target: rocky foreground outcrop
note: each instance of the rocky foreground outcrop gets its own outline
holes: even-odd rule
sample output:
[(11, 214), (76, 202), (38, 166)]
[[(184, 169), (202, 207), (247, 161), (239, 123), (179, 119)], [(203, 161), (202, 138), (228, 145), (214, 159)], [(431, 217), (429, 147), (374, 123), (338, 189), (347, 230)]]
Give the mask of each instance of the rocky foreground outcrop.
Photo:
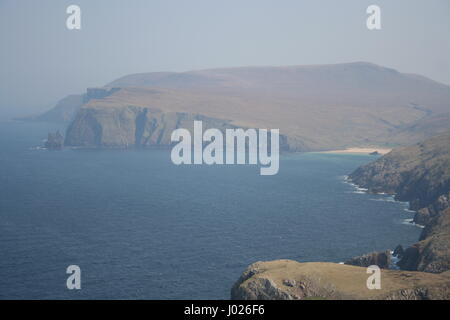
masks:
[(402, 269), (438, 273), (450, 270), (450, 134), (434, 137), (412, 146), (395, 149), (390, 153), (373, 162), (359, 168), (348, 177), (358, 186), (366, 188), (371, 192), (381, 192), (393, 194), (397, 200), (409, 201), (411, 209), (417, 210), (413, 222), (425, 226), (418, 242), (405, 250), (398, 264)]
[(266, 262), (258, 262), (250, 265), (231, 289), (231, 299), (258, 300), (288, 300), (311, 299), (331, 299), (335, 300), (344, 299), (426, 300), (431, 299), (435, 300), (450, 299), (450, 272), (439, 274), (381, 269), (381, 289), (368, 289), (367, 284), (368, 274), (366, 268), (332, 263), (301, 263), (290, 260), (278, 260)]

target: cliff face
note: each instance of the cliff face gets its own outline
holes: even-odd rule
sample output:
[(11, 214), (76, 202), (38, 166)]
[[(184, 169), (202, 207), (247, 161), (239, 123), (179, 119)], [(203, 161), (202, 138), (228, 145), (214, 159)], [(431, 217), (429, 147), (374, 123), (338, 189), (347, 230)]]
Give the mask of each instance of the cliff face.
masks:
[(359, 186), (369, 189), (369, 192), (383, 192), (394, 194), (397, 200), (410, 201), (411, 208), (417, 210), (414, 221), (425, 226), (418, 243), (406, 249), (399, 263), (400, 267), (407, 270), (415, 270), (438, 273), (450, 270), (450, 138), (450, 134), (445, 134), (425, 141), (410, 147), (395, 149), (390, 153), (374, 162), (359, 168), (350, 175), (350, 179)]
[(366, 273), (366, 268), (332, 263), (301, 263), (289, 260), (277, 260), (266, 262), (258, 262), (250, 265), (231, 289), (231, 299), (258, 300), (288, 300), (311, 299), (357, 299), (416, 300), (439, 299), (450, 299), (450, 274), (435, 274), (416, 272), (409, 272), (394, 270), (381, 270), (381, 289), (368, 290), (366, 283), (370, 275)]
[(439, 273), (450, 270), (450, 208), (444, 209), (446, 210), (441, 211), (429, 221), (421, 235), (421, 240), (405, 250), (403, 257), (398, 264), (402, 269), (409, 270), (417, 270), (426, 272)]
[(156, 145), (163, 146), (167, 146), (171, 144), (170, 138), (173, 131), (178, 128), (185, 128), (192, 132), (194, 119), (203, 121), (203, 130), (210, 128), (216, 128), (223, 131), (227, 128), (234, 128), (228, 121), (211, 118), (200, 115), (190, 113), (174, 112), (163, 112), (157, 109), (133, 106), (125, 106), (127, 107), (99, 108), (82, 108), (77, 115), (67, 131), (66, 145), (71, 146), (102, 147), (151, 146)]
[(431, 205), (438, 200), (440, 196), (448, 193), (450, 189), (450, 134), (445, 134), (440, 136), (434, 137), (412, 146), (394, 149), (393, 151), (374, 162), (368, 164), (357, 169), (349, 177), (353, 182), (362, 187), (369, 189), (369, 192), (395, 194), (396, 199), (403, 201), (411, 201), (411, 209), (418, 210)]
[[(89, 96), (88, 102), (80, 108), (67, 130), (65, 144), (69, 146), (98, 147), (126, 147), (167, 146), (171, 144), (170, 138), (173, 131), (178, 128), (185, 128), (192, 132), (194, 120), (199, 120), (203, 122), (203, 129), (214, 128), (223, 131), (228, 128), (278, 128), (276, 127), (266, 126), (261, 122), (252, 122), (249, 117), (242, 117), (247, 120), (232, 120), (226, 117), (227, 113), (219, 108), (224, 102), (222, 97), (200, 93), (174, 91), (165, 89), (134, 88), (118, 89), (112, 88), (105, 96), (95, 97)], [(290, 138), (280, 133), (280, 150), (287, 150), (291, 148), (297, 150), (303, 150), (307, 147), (299, 140)], [(241, 104), (233, 97), (231, 104)], [(233, 111), (239, 114), (242, 110), (236, 107)]]

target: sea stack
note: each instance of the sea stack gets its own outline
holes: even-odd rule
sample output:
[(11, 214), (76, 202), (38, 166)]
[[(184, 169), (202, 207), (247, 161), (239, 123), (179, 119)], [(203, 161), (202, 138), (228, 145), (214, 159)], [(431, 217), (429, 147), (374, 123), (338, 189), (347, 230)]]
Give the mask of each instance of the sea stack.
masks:
[(63, 146), (64, 139), (60, 132), (58, 131), (55, 132), (57, 133), (50, 133), (49, 132), (48, 137), (45, 143), (45, 147), (48, 149), (53, 150), (61, 150)]

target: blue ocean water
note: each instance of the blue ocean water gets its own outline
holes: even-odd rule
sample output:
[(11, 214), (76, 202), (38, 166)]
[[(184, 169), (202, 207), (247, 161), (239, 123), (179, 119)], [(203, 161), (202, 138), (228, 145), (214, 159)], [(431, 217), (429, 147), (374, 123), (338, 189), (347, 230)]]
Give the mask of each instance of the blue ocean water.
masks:
[[(362, 164), (375, 160), (374, 156), (318, 154), (288, 154), (282, 156), (279, 174), (274, 176), (260, 176), (258, 166), (174, 166), (168, 150), (76, 150), (50, 151), (33, 148), (40, 145), (48, 132), (58, 127), (46, 124), (5, 122), (0, 124), (0, 299), (79, 299), (227, 299), (232, 285), (249, 264), (259, 260), (290, 259), (301, 261), (340, 261), (371, 251), (392, 248), (399, 244), (408, 245), (418, 240), (420, 229), (403, 221), (413, 216), (405, 203), (394, 202), (389, 196), (362, 194), (342, 178)], [(82, 290), (66, 289), (66, 267), (73, 264), (81, 266)]]

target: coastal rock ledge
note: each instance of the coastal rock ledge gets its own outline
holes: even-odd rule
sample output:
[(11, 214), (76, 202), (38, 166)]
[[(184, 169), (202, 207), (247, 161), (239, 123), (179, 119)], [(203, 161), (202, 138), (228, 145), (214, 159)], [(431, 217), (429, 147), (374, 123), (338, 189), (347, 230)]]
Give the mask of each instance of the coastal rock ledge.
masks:
[(389, 250), (382, 252), (374, 252), (360, 256), (352, 258), (348, 260), (343, 264), (358, 266), (363, 267), (367, 267), (372, 265), (376, 265), (380, 268), (385, 269), (389, 269), (391, 262), (391, 254)]
[(319, 262), (301, 263), (290, 260), (276, 260), (267, 262), (256, 262), (248, 267), (231, 289), (231, 299), (238, 300), (315, 300), (326, 299), (335, 300), (348, 299), (404, 300), (446, 300), (450, 299), (450, 271), (439, 274), (382, 269), (381, 274), (381, 289), (368, 290), (366, 283), (369, 276), (366, 272), (366, 268), (340, 264)]

